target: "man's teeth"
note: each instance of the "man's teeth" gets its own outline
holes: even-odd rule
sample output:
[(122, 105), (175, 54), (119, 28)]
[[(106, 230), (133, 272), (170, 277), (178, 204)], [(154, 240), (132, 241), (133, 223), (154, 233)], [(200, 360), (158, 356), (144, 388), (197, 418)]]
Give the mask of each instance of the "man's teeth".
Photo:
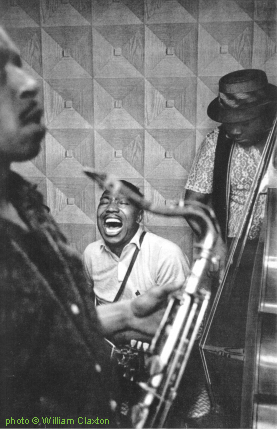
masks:
[(118, 219), (113, 218), (109, 219), (106, 219), (105, 224), (109, 227), (118, 227), (122, 225), (122, 222)]
[(121, 230), (123, 225), (121, 220), (114, 218), (110, 218), (106, 219), (104, 224), (105, 228), (106, 235), (108, 235), (113, 236), (118, 234)]

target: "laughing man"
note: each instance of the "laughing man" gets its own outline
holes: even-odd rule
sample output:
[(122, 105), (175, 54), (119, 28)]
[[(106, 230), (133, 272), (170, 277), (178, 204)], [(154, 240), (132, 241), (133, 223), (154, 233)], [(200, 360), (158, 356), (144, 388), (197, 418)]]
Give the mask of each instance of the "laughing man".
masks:
[[(140, 240), (143, 233), (140, 223), (143, 214), (141, 210), (127, 200), (125, 196), (120, 193), (114, 197), (106, 190), (101, 197), (97, 212), (97, 223), (102, 239), (88, 245), (84, 253), (84, 265), (89, 278), (92, 282), (96, 299), (98, 304), (104, 304), (119, 300), (131, 299), (146, 292), (150, 288), (158, 286), (173, 285), (176, 290), (182, 288), (189, 271), (188, 259), (177, 245), (148, 231), (145, 235), (141, 244)], [(118, 292), (125, 277), (136, 249), (139, 250), (136, 260), (123, 290), (118, 297)], [(129, 182), (122, 180), (123, 184), (142, 197), (138, 188)]]

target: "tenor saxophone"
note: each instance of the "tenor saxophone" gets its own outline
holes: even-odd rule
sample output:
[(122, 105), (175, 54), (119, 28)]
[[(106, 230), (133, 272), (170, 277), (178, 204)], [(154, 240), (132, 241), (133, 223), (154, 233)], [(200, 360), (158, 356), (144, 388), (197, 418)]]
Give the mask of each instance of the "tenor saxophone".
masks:
[(135, 428), (163, 428), (169, 411), (175, 398), (191, 352), (209, 303), (210, 292), (203, 287), (203, 277), (213, 256), (213, 251), (219, 231), (219, 228), (214, 213), (209, 207), (197, 202), (170, 207), (161, 207), (156, 205), (133, 192), (114, 177), (103, 173), (98, 173), (89, 168), (85, 168), (85, 173), (99, 184), (101, 188), (107, 189), (113, 193), (122, 192), (138, 207), (156, 214), (167, 216), (181, 216), (192, 223), (198, 237), (197, 246), (200, 250), (194, 263), (190, 274), (187, 278), (182, 293), (171, 298), (168, 304), (159, 327), (150, 345), (150, 374), (147, 382), (139, 382), (142, 392), (141, 401), (134, 407), (132, 419)]

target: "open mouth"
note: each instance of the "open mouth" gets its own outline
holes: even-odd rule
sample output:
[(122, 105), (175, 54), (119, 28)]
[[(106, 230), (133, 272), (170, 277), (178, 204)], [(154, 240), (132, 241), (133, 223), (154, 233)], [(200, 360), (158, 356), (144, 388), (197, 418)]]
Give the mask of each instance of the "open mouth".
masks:
[(110, 236), (114, 236), (118, 234), (119, 234), (123, 227), (123, 224), (121, 220), (117, 218), (109, 217), (107, 217), (104, 221), (104, 227), (106, 235)]

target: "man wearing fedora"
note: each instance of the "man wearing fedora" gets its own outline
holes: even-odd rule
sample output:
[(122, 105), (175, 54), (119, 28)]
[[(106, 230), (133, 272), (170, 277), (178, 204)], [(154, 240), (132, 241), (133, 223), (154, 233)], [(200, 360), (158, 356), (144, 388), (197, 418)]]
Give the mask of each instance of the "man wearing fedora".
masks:
[[(208, 134), (201, 145), (195, 159), (186, 184), (186, 199), (199, 201), (213, 206), (220, 225), (223, 239), (229, 243), (228, 239), (236, 236), (240, 224), (239, 220), (242, 216), (244, 205), (248, 195), (276, 112), (277, 94), (277, 87), (268, 83), (267, 76), (262, 70), (251, 69), (232, 72), (222, 77), (219, 82), (219, 96), (208, 105), (207, 114), (211, 119), (222, 124)], [(261, 194), (258, 200), (248, 238), (252, 240), (258, 237), (265, 209), (265, 195)], [(225, 195), (229, 196), (228, 201)]]
[[(221, 356), (221, 360), (211, 359), (208, 364), (208, 369), (216, 399), (216, 403), (220, 411), (214, 414), (210, 412), (198, 427), (240, 427), (243, 364), (239, 365), (239, 359), (243, 362), (247, 338), (247, 320), (249, 296), (251, 280), (262, 223), (265, 215), (266, 194), (261, 192), (257, 196), (252, 215), (252, 220), (247, 229), (247, 239), (244, 240), (239, 230), (243, 220), (246, 219), (245, 209), (248, 205), (247, 200), (252, 191), (255, 177), (269, 133), (272, 127), (277, 108), (277, 87), (269, 83), (265, 71), (254, 69), (248, 69), (231, 72), (219, 79), (219, 95), (208, 106), (207, 113), (210, 119), (222, 123), (207, 135), (199, 148), (186, 184), (186, 200), (194, 200), (211, 205), (214, 209), (221, 228), (222, 238), (216, 249), (223, 265), (225, 257), (223, 241), (230, 248), (233, 238), (237, 237), (238, 246), (232, 256), (231, 266), (221, 285), (217, 300), (212, 312), (212, 319), (205, 335), (207, 344), (219, 353), (223, 350), (238, 350), (239, 358), (231, 353), (228, 361)], [(212, 298), (219, 283), (218, 276), (215, 275), (211, 283)], [(238, 247), (240, 251), (240, 263), (237, 264)]]

